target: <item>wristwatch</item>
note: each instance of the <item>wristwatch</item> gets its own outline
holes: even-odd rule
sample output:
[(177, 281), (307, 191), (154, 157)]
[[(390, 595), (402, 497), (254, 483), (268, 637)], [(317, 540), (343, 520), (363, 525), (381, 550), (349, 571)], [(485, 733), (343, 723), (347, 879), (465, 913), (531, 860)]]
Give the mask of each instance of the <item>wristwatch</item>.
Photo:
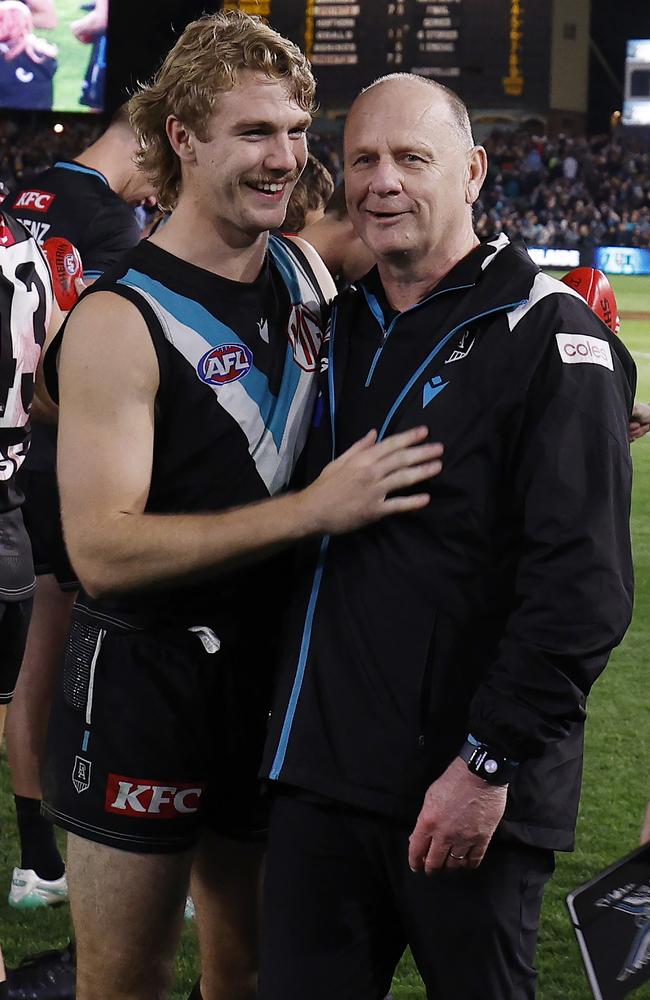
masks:
[(478, 740), (469, 734), (459, 753), (460, 758), (465, 761), (470, 771), (490, 784), (495, 785), (505, 785), (509, 783), (516, 773), (519, 763), (503, 755), (503, 753)]

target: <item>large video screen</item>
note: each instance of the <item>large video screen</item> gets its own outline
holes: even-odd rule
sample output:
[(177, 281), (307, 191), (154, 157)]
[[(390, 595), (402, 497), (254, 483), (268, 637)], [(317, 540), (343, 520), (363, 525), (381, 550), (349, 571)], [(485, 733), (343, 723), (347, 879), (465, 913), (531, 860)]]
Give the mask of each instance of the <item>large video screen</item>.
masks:
[(642, 248), (613, 246), (596, 247), (595, 256), (595, 266), (606, 273), (615, 274), (650, 274), (650, 250)]
[(628, 40), (625, 70), (625, 87), (622, 117), (623, 123), (627, 125), (650, 125), (650, 39)]
[(109, 0), (0, 0), (0, 108), (27, 110), (80, 111), (98, 112), (104, 108)]

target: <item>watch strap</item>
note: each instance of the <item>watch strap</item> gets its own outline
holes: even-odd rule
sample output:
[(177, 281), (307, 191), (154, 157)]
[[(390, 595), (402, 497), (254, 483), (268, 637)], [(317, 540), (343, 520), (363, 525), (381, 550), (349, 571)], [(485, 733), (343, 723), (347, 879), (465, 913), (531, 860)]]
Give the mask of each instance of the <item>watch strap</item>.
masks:
[(469, 734), (458, 755), (465, 761), (470, 771), (491, 784), (498, 785), (508, 784), (516, 774), (519, 763), (507, 757), (500, 751), (478, 740)]

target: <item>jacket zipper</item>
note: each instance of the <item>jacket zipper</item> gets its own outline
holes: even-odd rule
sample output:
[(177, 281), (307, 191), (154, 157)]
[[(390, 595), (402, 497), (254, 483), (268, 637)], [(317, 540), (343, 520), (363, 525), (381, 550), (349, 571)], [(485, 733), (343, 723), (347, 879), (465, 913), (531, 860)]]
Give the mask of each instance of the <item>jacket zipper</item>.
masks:
[(526, 303), (529, 299), (524, 299), (516, 302), (492, 308), (474, 316), (458, 324), (441, 339), (407, 382), (391, 407), (378, 434), (378, 442), (383, 439), (396, 412), (414, 385), (435, 357), (449, 341), (451, 337), (464, 327), (489, 315), (499, 312), (509, 312)]
[[(322, 538), (317, 564), (314, 573), (301, 641), (298, 663), (276, 753), (268, 775), (271, 780), (278, 780), (285, 760), (289, 740), (304, 678), (311, 641), (315, 613), (331, 536), (327, 535)], [(406, 384), (391, 407), (378, 436), (378, 440), (382, 440), (395, 413), (414, 384), (428, 365), (455, 333), (462, 328), (486, 316), (499, 312), (509, 312), (528, 301), (524, 299), (517, 302), (495, 307), (460, 323), (442, 338)], [(337, 315), (338, 311), (335, 307), (332, 318), (332, 324), (328, 355), (328, 390), (330, 406), (330, 418), (332, 438), (332, 459), (336, 458), (334, 371), (334, 347)]]
[[(316, 567), (314, 573), (303, 631), (297, 667), (276, 753), (269, 774), (270, 780), (277, 780), (283, 766), (291, 730), (304, 677), (305, 669), (310, 646), (314, 615), (323, 574), (326, 556), (331, 536), (326, 534), (322, 539)], [(336, 454), (335, 423), (334, 360), (334, 345), (336, 328), (337, 310), (333, 310), (328, 355), (328, 393), (330, 401), (330, 419), (332, 446), (332, 461)]]
[(365, 388), (369, 387), (382, 352), (390, 335), (399, 319), (427, 304), (437, 297), (449, 292), (468, 289), (474, 287), (476, 283), (471, 283), (466, 285), (443, 289), (432, 294), (408, 309), (398, 313), (392, 320), (387, 329), (384, 326), (384, 319), (383, 312), (376, 297), (362, 286), (363, 293), (370, 311), (377, 321), (382, 331), (382, 341), (373, 358), (365, 384)]

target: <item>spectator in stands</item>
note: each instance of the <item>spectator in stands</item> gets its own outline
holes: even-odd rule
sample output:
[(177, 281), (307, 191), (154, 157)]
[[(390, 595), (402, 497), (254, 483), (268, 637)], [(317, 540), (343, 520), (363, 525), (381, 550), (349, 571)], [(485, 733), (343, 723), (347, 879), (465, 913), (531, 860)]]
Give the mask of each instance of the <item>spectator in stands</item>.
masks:
[(646, 246), (650, 229), (650, 153), (642, 141), (626, 137), (620, 141), (601, 136), (573, 140), (538, 138), (531, 140), (522, 132), (505, 133), (495, 130), (485, 143), (495, 167), (490, 173), (475, 212), (478, 230), (485, 236), (494, 230), (497, 220), (510, 236), (521, 236), (528, 241), (543, 246), (577, 246), (582, 249), (604, 242), (636, 246)]
[(50, 126), (21, 122), (20, 131), (15, 121), (8, 119), (0, 122), (0, 179), (11, 189), (16, 187), (25, 179), (48, 168), (52, 163), (64, 158), (71, 159), (78, 155), (81, 150), (91, 145), (101, 131), (101, 126), (93, 119), (83, 121), (68, 121), (62, 133), (55, 133)]
[[(481, 239), (504, 231), (511, 237), (521, 236), (531, 245), (586, 248), (605, 243), (647, 247), (650, 241), (650, 150), (642, 138), (600, 136), (572, 140), (571, 153), (578, 165), (574, 180), (564, 178), (562, 166), (569, 149), (566, 141), (540, 136), (531, 137), (522, 131), (506, 133), (495, 129), (485, 143), (492, 165), (479, 202), (475, 206), (476, 229)], [(59, 156), (72, 156), (83, 145), (88, 145), (98, 128), (94, 123), (67, 124), (64, 134), (56, 136), (48, 129), (22, 126), (19, 140), (14, 122), (0, 122), (0, 180), (13, 186), (22, 175), (40, 170)], [(310, 134), (310, 149), (330, 172), (335, 183), (341, 180), (340, 139), (335, 135), (316, 132)]]

